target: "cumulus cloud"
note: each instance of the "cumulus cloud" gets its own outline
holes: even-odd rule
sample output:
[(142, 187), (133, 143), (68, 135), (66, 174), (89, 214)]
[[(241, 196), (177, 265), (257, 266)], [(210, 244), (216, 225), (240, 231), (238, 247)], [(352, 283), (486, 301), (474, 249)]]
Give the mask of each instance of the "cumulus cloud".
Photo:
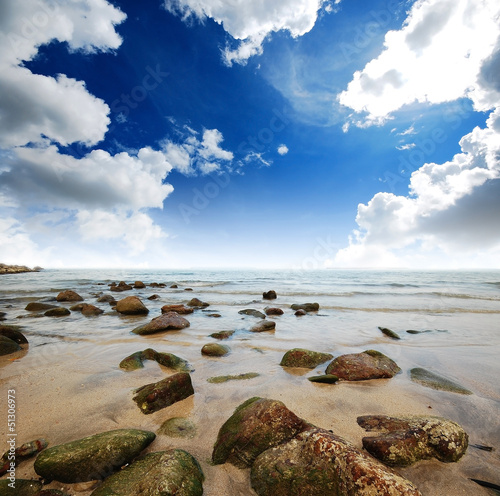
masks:
[(288, 147), (285, 145), (283, 144), (278, 147), (277, 151), (281, 156), (286, 155), (289, 151)]
[(498, 81), (498, 73), (494, 76), (498, 63), (496, 47), (499, 34), (498, 21), (500, 10), (495, 0), (486, 0), (479, 2), (472, 0), (420, 0), (415, 2), (401, 30), (387, 32), (382, 53), (354, 75), (346, 90), (337, 96), (341, 104), (354, 110), (353, 122), (361, 126), (384, 123), (396, 111), (407, 105), (417, 102), (433, 104), (452, 101), (464, 97), (471, 98), (477, 110), (490, 110), (497, 95), (486, 89), (483, 79)]
[(262, 53), (264, 40), (271, 34), (282, 30), (288, 31), (292, 37), (302, 36), (313, 28), (318, 16), (318, 12), (323, 6), (326, 11), (332, 11), (327, 7), (332, 5), (328, 0), (276, 0), (271, 4), (258, 0), (165, 0), (164, 5), (168, 12), (180, 15), (185, 19), (193, 17), (203, 20), (207, 17), (222, 25), (227, 33), (238, 42), (236, 49), (226, 47), (223, 55), (225, 63), (230, 66), (234, 63), (245, 64), (249, 58)]

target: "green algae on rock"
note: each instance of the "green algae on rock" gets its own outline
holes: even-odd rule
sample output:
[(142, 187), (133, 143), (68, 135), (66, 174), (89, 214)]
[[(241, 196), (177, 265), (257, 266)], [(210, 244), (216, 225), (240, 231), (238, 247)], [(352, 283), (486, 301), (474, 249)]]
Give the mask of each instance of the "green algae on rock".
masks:
[(396, 340), (400, 340), (401, 338), (397, 333), (385, 327), (378, 327), (378, 328), (382, 333), (391, 338)]
[(231, 417), (221, 426), (212, 454), (212, 460), (214, 464), (222, 464), (228, 462), (240, 468), (250, 467), (259, 454), (268, 449), (292, 438), (305, 427), (305, 422), (288, 409), (282, 402), (258, 397), (253, 397), (238, 406)]
[(35, 460), (34, 469), (38, 475), (48, 480), (55, 480), (65, 483), (72, 483), (103, 479), (124, 465), (131, 462), (135, 458), (155, 439), (156, 435), (152, 432), (134, 429), (119, 429), (98, 434), (49, 448), (41, 452)]
[(333, 355), (326, 353), (317, 352), (305, 349), (296, 348), (286, 352), (280, 363), (281, 366), (307, 368), (312, 369), (325, 362), (332, 359)]
[(217, 384), (227, 382), (233, 380), (246, 380), (254, 378), (260, 376), (260, 374), (258, 373), (242, 373), (244, 374), (234, 375), (230, 375), (211, 377), (207, 379), (207, 382)]
[[(36, 480), (16, 479), (12, 482), (8, 479), (3, 479), (5, 480), (0, 480), (0, 496), (37, 496), (43, 487), (42, 483)], [(14, 489), (12, 489), (12, 486), (8, 484), (14, 484)]]
[(210, 343), (204, 345), (201, 350), (201, 353), (206, 356), (217, 357), (221, 357), (227, 355), (230, 351), (230, 347), (217, 343)]
[(320, 375), (316, 376), (308, 377), (309, 382), (328, 384), (333, 384), (337, 383), (339, 379), (337, 376), (330, 374), (323, 374), (325, 375)]
[(144, 414), (150, 414), (169, 406), (194, 394), (194, 391), (189, 373), (184, 372), (180, 372), (174, 375), (155, 383), (149, 384), (141, 387), (136, 390), (133, 399)]
[(175, 417), (167, 420), (161, 425), (156, 434), (172, 437), (193, 438), (196, 434), (197, 430), (195, 424), (189, 420), (185, 418), (179, 417)]
[(395, 418), (386, 416), (362, 416), (357, 419), (358, 424), (367, 431), (383, 431), (378, 437), (364, 437), (362, 441), (365, 449), (373, 456), (387, 465), (394, 467), (405, 467), (411, 465), (420, 460), (435, 458), (445, 463), (456, 462), (466, 453), (468, 445), (468, 436), (461, 426), (450, 420), (441, 417), (431, 416), (416, 416)]
[(414, 368), (410, 370), (410, 377), (412, 381), (433, 389), (468, 395), (474, 394), (472, 392), (455, 382), (422, 368)]
[(119, 472), (106, 479), (99, 488), (93, 491), (91, 496), (156, 496), (160, 495), (169, 496), (202, 496), (204, 475), (200, 466), (196, 459), (186, 451), (178, 449), (173, 449), (167, 451), (155, 452), (147, 454)]
[(150, 360), (155, 361), (159, 364), (172, 369), (184, 372), (189, 372), (190, 367), (187, 361), (171, 353), (158, 352), (153, 349), (149, 348), (145, 350), (136, 352), (127, 357), (120, 362), (119, 367), (128, 371), (136, 370), (144, 367), (143, 361)]

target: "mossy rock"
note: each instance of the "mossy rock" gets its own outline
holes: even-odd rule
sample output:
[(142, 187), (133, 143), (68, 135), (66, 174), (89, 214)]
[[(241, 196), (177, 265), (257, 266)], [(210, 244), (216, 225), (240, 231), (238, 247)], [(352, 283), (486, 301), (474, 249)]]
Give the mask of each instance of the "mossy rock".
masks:
[(303, 310), (306, 312), (315, 312), (319, 310), (319, 304), (317, 303), (305, 303), (303, 304), (293, 304), (291, 305), (291, 309), (296, 310)]
[(70, 310), (64, 307), (55, 307), (44, 312), (44, 315), (48, 317), (61, 317), (66, 316), (71, 314)]
[(171, 437), (189, 438), (193, 438), (196, 434), (197, 430), (195, 424), (186, 418), (178, 417), (167, 419), (163, 424), (162, 424), (157, 432), (157, 434), (163, 435)]
[[(0, 496), (37, 496), (43, 487), (42, 483), (36, 480), (16, 479), (11, 483), (10, 479), (4, 479), (0, 481)], [(10, 484), (14, 484), (14, 488)]]
[(136, 352), (127, 357), (120, 362), (119, 367), (128, 371), (136, 370), (144, 367), (144, 360), (150, 360), (155, 361), (159, 364), (169, 368), (183, 372), (189, 372), (190, 367), (187, 361), (171, 353), (158, 352), (153, 349), (149, 348), (143, 351)]
[(255, 309), (246, 309), (238, 311), (238, 314), (243, 315), (251, 316), (262, 319), (265, 319), (265, 314)]
[(56, 308), (56, 305), (51, 304), (42, 302), (29, 302), (25, 308), (26, 311), (34, 312), (45, 311), (54, 308)]
[(229, 339), (235, 332), (236, 331), (232, 330), (230, 331), (221, 331), (214, 333), (213, 333), (209, 336), (215, 339), (222, 340), (224, 340)]
[(280, 363), (281, 366), (292, 367), (307, 368), (312, 369), (325, 362), (332, 359), (333, 355), (326, 353), (317, 352), (305, 349), (296, 348), (286, 352)]
[(314, 376), (308, 378), (309, 381), (314, 383), (333, 384), (337, 383), (339, 379), (337, 376), (330, 374), (326, 374), (322, 375)]
[(133, 429), (119, 429), (98, 434), (46, 449), (39, 454), (35, 461), (34, 468), (38, 475), (48, 480), (55, 480), (65, 483), (73, 483), (104, 479), (124, 465), (131, 462), (135, 458), (155, 439), (156, 435), (152, 432)]
[(207, 379), (207, 382), (217, 384), (227, 382), (233, 380), (246, 380), (254, 378), (259, 376), (261, 374), (257, 373), (243, 373), (245, 374), (233, 375), (229, 375), (212, 377)]
[(214, 357), (221, 357), (227, 355), (230, 351), (230, 347), (217, 343), (211, 343), (205, 344), (202, 348), (201, 353), (204, 355)]
[(94, 490), (91, 496), (134, 496), (138, 495), (145, 496), (173, 495), (178, 496), (202, 496), (204, 476), (201, 467), (195, 458), (186, 451), (178, 449), (150, 453), (140, 458), (124, 469), (105, 480), (101, 486)]
[(383, 327), (378, 327), (379, 330), (385, 335), (391, 338), (396, 340), (400, 340), (401, 338), (398, 334), (390, 329)]
[(446, 391), (460, 394), (469, 395), (474, 393), (455, 382), (422, 368), (414, 368), (410, 370), (410, 377), (412, 381), (433, 389)]

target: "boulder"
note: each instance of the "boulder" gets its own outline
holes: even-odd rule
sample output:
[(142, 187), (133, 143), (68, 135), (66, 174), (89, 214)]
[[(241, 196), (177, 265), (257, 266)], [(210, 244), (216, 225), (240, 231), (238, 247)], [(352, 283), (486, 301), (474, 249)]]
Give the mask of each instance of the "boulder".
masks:
[(14, 481), (14, 491), (10, 485), (11, 483), (10, 479), (6, 479), (0, 480), (0, 495), (4, 496), (38, 496), (43, 487), (42, 483), (36, 480), (16, 479)]
[(385, 355), (375, 350), (368, 350), (361, 353), (343, 355), (333, 360), (328, 366), (326, 370), (326, 374), (333, 374), (344, 380), (351, 381), (385, 378), (391, 378), (401, 371), (395, 362)]
[(189, 371), (190, 369), (188, 362), (173, 354), (169, 353), (158, 352), (153, 349), (149, 348), (148, 349), (134, 353), (121, 361), (119, 367), (127, 371), (136, 370), (144, 367), (143, 361), (148, 360), (152, 360), (166, 367), (181, 371)]
[(97, 300), (97, 302), (102, 303), (108, 303), (113, 306), (117, 303), (115, 298), (111, 295), (101, 295)]
[(172, 330), (181, 330), (190, 326), (190, 322), (175, 312), (170, 312), (161, 315), (153, 319), (147, 324), (138, 327), (132, 330), (133, 333), (141, 335), (145, 335)]
[(281, 366), (292, 367), (298, 367), (312, 369), (321, 364), (333, 358), (333, 355), (326, 353), (317, 352), (299, 348), (295, 348), (286, 352), (280, 363)]
[(204, 302), (200, 300), (197, 298), (192, 298), (187, 304), (188, 306), (198, 308), (204, 308), (209, 306), (209, 303)]
[(362, 441), (365, 449), (373, 456), (387, 465), (395, 467), (405, 467), (411, 465), (420, 460), (435, 458), (443, 462), (457, 462), (466, 452), (468, 445), (468, 434), (456, 423), (441, 417), (429, 416), (416, 416), (396, 418), (387, 416), (362, 416), (357, 419), (358, 424), (367, 431), (382, 431), (383, 433), (376, 437), (364, 437)]
[(135, 281), (134, 286), (133, 284), (134, 289), (142, 289), (146, 288), (146, 285), (141, 281)]
[(188, 397), (194, 394), (194, 391), (189, 373), (184, 372), (180, 372), (158, 382), (146, 385), (136, 390), (133, 399), (144, 414), (150, 414), (171, 405)]
[(265, 314), (257, 310), (253, 309), (246, 309), (238, 311), (238, 314), (243, 315), (247, 315), (252, 316), (258, 318), (265, 319)]
[(101, 309), (93, 305), (89, 304), (83, 304), (81, 311), (82, 315), (87, 316), (96, 316), (101, 314), (105, 312)]
[(134, 496), (138, 495), (145, 496), (173, 495), (180, 496), (202, 496), (204, 475), (200, 466), (196, 459), (186, 451), (178, 449), (170, 449), (172, 450), (149, 453), (134, 462), (119, 472), (106, 479), (101, 486), (92, 492), (91, 496)]
[(56, 307), (57, 306), (52, 304), (41, 302), (30, 302), (25, 308), (26, 311), (35, 312), (43, 311), (51, 309)]
[(67, 290), (60, 292), (56, 297), (56, 301), (61, 302), (70, 302), (83, 301), (83, 299), (79, 294), (72, 290)]
[(359, 450), (349, 442), (330, 432), (322, 429), (311, 427), (310, 429), (297, 435), (294, 439), (264, 452), (255, 460), (251, 469), (251, 484), (258, 496), (347, 496), (370, 495), (387, 496), (391, 495), (406, 496), (422, 496), (417, 488), (409, 481), (396, 473), (371, 456)]
[(410, 377), (412, 381), (433, 389), (447, 391), (467, 395), (473, 394), (472, 392), (459, 384), (451, 380), (434, 373), (422, 368), (414, 368), (410, 370)]
[(85, 303), (80, 303), (70, 306), (70, 311), (77, 311), (81, 312), (84, 307)]
[(269, 290), (271, 291), (264, 292), (263, 295), (263, 299), (270, 300), (276, 299), (277, 297), (277, 295), (275, 291), (273, 290)]
[(103, 479), (124, 465), (130, 462), (155, 439), (156, 435), (152, 432), (133, 429), (119, 429), (98, 434), (46, 449), (39, 454), (35, 461), (34, 468), (38, 475), (49, 480), (54, 480), (65, 483), (72, 483)]
[(27, 338), (22, 334), (17, 326), (9, 325), (0, 325), (0, 336), (6, 337), (10, 339), (18, 344), (28, 344)]
[(253, 332), (257, 332), (274, 331), (276, 327), (276, 323), (273, 321), (266, 320), (262, 320), (251, 328), (250, 331)]
[(181, 315), (194, 313), (194, 309), (190, 307), (188, 307), (182, 304), (168, 304), (170, 305), (165, 305), (161, 308), (161, 312), (164, 313), (175, 312)]
[(154, 294), (150, 296), (146, 299), (151, 300), (156, 300), (160, 298), (161, 297), (157, 294)]
[[(41, 438), (21, 445), (15, 448), (14, 457), (15, 455), (16, 468), (23, 461), (32, 457), (47, 447), (49, 445), (45, 439)], [(11, 451), (6, 451), (0, 460), (0, 476), (4, 475), (8, 470), (10, 466), (10, 462), (9, 458), (11, 455)]]
[(230, 338), (235, 332), (236, 331), (233, 330), (229, 331), (221, 331), (214, 333), (210, 334), (210, 337), (220, 340), (225, 340)]
[(264, 309), (267, 316), (271, 316), (271, 315), (275, 316), (279, 316), (284, 314), (284, 312), (281, 308), (273, 307), (267, 307)]
[(319, 310), (319, 304), (317, 303), (306, 303), (302, 304), (292, 304), (291, 307), (292, 310), (303, 310), (306, 312), (315, 312)]
[(17, 343), (13, 340), (5, 336), (1, 335), (0, 336), (0, 356), (7, 355), (15, 352), (21, 350), (21, 348), (18, 343)]
[(127, 291), (132, 289), (132, 286), (123, 281), (120, 281), (118, 284), (114, 283), (113, 282), (110, 286), (110, 291), (116, 292), (120, 292)]
[(147, 308), (137, 296), (130, 296), (119, 300), (116, 304), (116, 308), (117, 312), (127, 315), (142, 315), (150, 313)]
[(227, 355), (230, 351), (230, 347), (216, 343), (210, 343), (204, 345), (201, 350), (201, 353), (204, 355), (214, 357), (221, 357)]
[(213, 464), (222, 464), (228, 462), (240, 468), (250, 467), (259, 454), (292, 438), (305, 428), (305, 422), (288, 409), (282, 402), (258, 397), (254, 397), (246, 401), (238, 407), (233, 414), (223, 425), (219, 431), (212, 455)]
[(48, 317), (61, 317), (66, 316), (71, 314), (70, 310), (64, 307), (55, 307), (44, 312), (44, 315)]

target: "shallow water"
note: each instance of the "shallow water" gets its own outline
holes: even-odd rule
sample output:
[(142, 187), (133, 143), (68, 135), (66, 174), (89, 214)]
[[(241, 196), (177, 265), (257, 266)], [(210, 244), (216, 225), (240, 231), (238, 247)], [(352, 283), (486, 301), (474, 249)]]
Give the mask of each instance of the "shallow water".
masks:
[[(425, 496), (488, 495), (492, 492), (467, 480), (471, 477), (500, 483), (499, 375), (500, 327), (500, 271), (461, 272), (373, 271), (116, 271), (52, 271), (0, 276), (0, 310), (8, 313), (4, 323), (22, 325), (30, 344), (28, 350), (0, 358), (1, 396), (6, 397), (8, 389), (16, 389), (16, 425), (19, 444), (43, 436), (53, 445), (111, 429), (133, 427), (156, 431), (166, 419), (184, 415), (197, 425), (198, 433), (192, 440), (158, 436), (148, 450), (155, 451), (172, 447), (184, 448), (197, 457), (205, 473), (204, 495), (252, 495), (248, 472), (228, 465), (213, 467), (208, 463), (219, 428), (241, 402), (255, 395), (280, 400), (300, 416), (321, 427), (331, 429), (360, 447), (364, 431), (357, 426), (356, 416), (370, 414), (428, 414), (445, 416), (461, 424), (469, 434), (471, 443), (493, 446), (496, 451), (486, 452), (471, 448), (458, 464), (425, 461), (399, 472), (414, 482)], [(284, 368), (278, 365), (285, 351), (297, 347), (339, 354), (375, 349), (392, 357), (404, 371), (392, 379), (330, 385), (311, 384), (306, 377), (323, 372), (327, 363), (314, 370)], [(122, 372), (117, 365), (127, 355), (149, 347), (181, 356), (193, 366), (194, 396), (151, 415), (143, 415), (131, 399), (133, 388), (165, 378), (172, 371), (146, 361), (144, 370)], [(108, 283), (122, 281), (164, 282), (167, 286), (114, 293), (116, 300), (132, 294), (139, 296), (150, 310), (148, 317), (121, 317), (107, 304), (98, 304), (106, 313), (97, 317), (85, 317), (76, 311), (63, 318), (35, 317), (24, 309), (28, 302), (54, 298), (63, 289), (74, 289), (93, 305), (99, 294), (109, 292)], [(191, 324), (188, 329), (139, 337), (129, 331), (161, 313), (160, 308), (167, 303), (185, 303), (195, 296), (211, 304), (206, 312), (199, 310), (187, 317)], [(471, 396), (432, 390), (409, 381), (409, 369), (421, 366), (454, 380), (474, 392)], [(258, 318), (237, 314), (244, 308), (264, 309), (267, 305), (283, 308), (285, 315), (270, 318), (276, 321), (276, 331), (257, 334), (248, 331)], [(219, 359), (202, 357), (200, 350), (205, 343), (215, 341), (208, 335), (219, 330), (237, 330), (227, 343), (232, 353)], [(216, 384), (206, 382), (210, 376), (259, 372), (259, 378)], [(290, 308), (291, 303), (319, 302), (320, 312), (297, 318)], [(67, 486), (53, 482), (49, 487), (66, 488), (71, 494), (90, 495), (92, 484)], [(28, 478), (36, 477), (30, 460), (17, 467), (17, 477)], [(403, 338), (397, 342), (379, 332), (378, 326), (389, 327)], [(278, 293), (278, 300), (264, 301), (261, 292), (273, 289)], [(0, 440), (6, 439), (6, 426), (0, 422)], [(6, 402), (1, 401), (0, 418), (6, 418)], [(161, 296), (157, 301), (146, 300), (153, 294)], [(430, 331), (411, 335), (406, 330)], [(207, 316), (216, 312), (221, 318)], [(175, 282), (179, 289), (168, 288)]]

